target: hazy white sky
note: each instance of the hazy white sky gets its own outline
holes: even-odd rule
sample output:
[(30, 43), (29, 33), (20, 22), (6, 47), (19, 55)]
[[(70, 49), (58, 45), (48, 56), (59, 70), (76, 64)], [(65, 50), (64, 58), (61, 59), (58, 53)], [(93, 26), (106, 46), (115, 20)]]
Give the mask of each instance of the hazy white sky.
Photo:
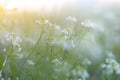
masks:
[[(86, 4), (90, 4), (88, 3), (92, 4), (93, 2), (93, 4), (98, 3), (103, 5), (107, 5), (120, 3), (120, 0), (8, 0), (6, 8), (9, 9), (13, 8), (26, 9), (38, 9), (43, 8), (49, 10), (50, 10), (54, 7), (59, 8), (61, 8), (63, 4), (69, 4), (73, 3), (73, 5), (76, 1), (78, 5), (79, 3), (80, 5), (83, 4), (83, 5)], [(5, 1), (6, 0), (0, 0), (0, 2), (2, 5)]]
[[(65, 2), (65, 0), (8, 0), (6, 8), (9, 9), (16, 7), (17, 8), (25, 8), (29, 9), (33, 8), (34, 9), (38, 8), (45, 7), (49, 9), (53, 7), (55, 5), (59, 6), (58, 7), (62, 6)], [(1, 3), (4, 4), (5, 0), (0, 0)], [(68, 0), (66, 0), (66, 1), (67, 1)]]

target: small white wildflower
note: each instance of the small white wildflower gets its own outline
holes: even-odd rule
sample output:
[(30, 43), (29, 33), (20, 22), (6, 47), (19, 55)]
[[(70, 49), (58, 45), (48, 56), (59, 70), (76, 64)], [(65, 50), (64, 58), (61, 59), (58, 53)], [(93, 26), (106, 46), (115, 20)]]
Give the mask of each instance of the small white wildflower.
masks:
[(13, 46), (17, 46), (21, 41), (21, 39), (18, 35), (17, 37), (14, 33), (9, 33), (5, 35), (6, 40), (12, 42)]
[(106, 58), (105, 62), (108, 63), (110, 62), (110, 59), (108, 58)]
[(6, 48), (4, 48), (3, 50), (5, 53), (6, 49)]
[(20, 46), (18, 50), (20, 52), (22, 49)]
[(66, 41), (68, 38), (69, 37), (65, 35), (64, 37)]
[(11, 43), (12, 43), (13, 47), (17, 47), (17, 48), (20, 53), (21, 49), (20, 44), (22, 40), (21, 39), (18, 35), (17, 37), (13, 32), (11, 33), (9, 33), (5, 35), (6, 40)]
[(96, 27), (96, 23), (95, 23), (90, 20), (86, 20), (82, 22), (81, 21), (81, 25), (85, 27), (91, 28), (95, 28)]
[(92, 63), (89, 59), (85, 58), (85, 60), (83, 62), (84, 65), (91, 65)]
[(77, 22), (77, 19), (74, 17), (69, 16), (65, 18), (67, 19), (66, 20), (70, 21)]
[(77, 19), (75, 18), (72, 19), (74, 20), (72, 21), (77, 22)]
[(69, 39), (68, 38), (69, 32), (65, 29), (64, 28), (61, 32), (63, 33), (65, 40)]
[(6, 80), (3, 78), (1, 78), (1, 80)]
[(27, 60), (27, 63), (31, 65), (32, 65), (36, 64), (31, 60)]
[(34, 21), (38, 24), (41, 24), (41, 21), (39, 20)]
[(49, 21), (48, 20), (44, 20), (44, 24), (49, 24)]
[(66, 17), (66, 20), (71, 20), (72, 18), (73, 17), (70, 16)]
[(101, 66), (102, 68), (106, 68), (106, 64), (102, 64)]
[(84, 69), (82, 76), (82, 78), (86, 80), (88, 77), (89, 79), (89, 75), (87, 71), (85, 70)]
[(16, 80), (19, 80), (18, 76), (17, 78), (16, 76)]
[(6, 79), (9, 80), (11, 80), (11, 78)]
[(72, 71), (73, 76), (76, 76), (77, 74), (77, 72), (74, 68)]
[(58, 59), (54, 59), (52, 62), (57, 65), (62, 64), (62, 62)]
[(69, 34), (67, 30), (66, 29), (62, 29), (64, 30), (60, 31), (66, 35), (68, 35)]
[(19, 46), (20, 41), (21, 43), (21, 39), (18, 35), (12, 42), (13, 46)]
[[(71, 47), (69, 43), (65, 42), (62, 44), (64, 50), (70, 50), (70, 46)], [(67, 39), (66, 37), (65, 40)]]
[(88, 64), (89, 65), (93, 64), (92, 63), (89, 59)]
[(61, 31), (61, 29), (59, 25), (56, 25), (55, 29), (59, 32)]

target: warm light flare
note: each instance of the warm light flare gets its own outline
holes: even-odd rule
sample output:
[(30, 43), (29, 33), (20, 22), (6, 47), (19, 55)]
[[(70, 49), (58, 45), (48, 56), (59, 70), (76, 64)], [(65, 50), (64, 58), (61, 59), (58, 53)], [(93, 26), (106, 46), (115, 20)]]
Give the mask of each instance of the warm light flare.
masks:
[[(15, 8), (22, 9), (30, 9), (28, 10), (42, 9), (50, 10), (54, 7), (59, 8), (63, 7), (61, 6), (67, 1), (63, 0), (7, 0), (7, 5), (6, 3), (5, 9), (9, 9), (7, 10)], [(0, 0), (0, 3), (3, 7), (4, 5), (6, 0)]]
[[(7, 3), (5, 7), (4, 8), (9, 10), (10, 9), (16, 8), (21, 9), (36, 10), (40, 10), (41, 9), (49, 11), (53, 9), (53, 8), (56, 9), (54, 8), (59, 9), (63, 6), (64, 3), (64, 5), (68, 4), (72, 4), (70, 3), (74, 4), (75, 1), (75, 3), (80, 2), (79, 4), (81, 4), (81, 2), (87, 2), (88, 3), (92, 1), (86, 0), (85, 1), (83, 0), (0, 0), (0, 5), (4, 6), (6, 2), (7, 1)], [(120, 0), (91, 0), (100, 4), (110, 5), (111, 4), (118, 4), (119, 3), (120, 5)]]

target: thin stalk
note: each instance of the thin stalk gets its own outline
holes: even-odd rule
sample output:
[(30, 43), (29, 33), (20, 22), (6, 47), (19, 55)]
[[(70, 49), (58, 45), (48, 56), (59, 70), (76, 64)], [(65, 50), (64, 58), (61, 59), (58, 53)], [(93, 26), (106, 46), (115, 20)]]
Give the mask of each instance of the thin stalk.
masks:
[(43, 34), (43, 27), (45, 26), (42, 26), (42, 31), (36, 44), (33, 48), (29, 55), (27, 57), (24, 61), (18, 72), (18, 75), (20, 75), (24, 66), (29, 58), (31, 57), (33, 53), (36, 49), (40, 42)]

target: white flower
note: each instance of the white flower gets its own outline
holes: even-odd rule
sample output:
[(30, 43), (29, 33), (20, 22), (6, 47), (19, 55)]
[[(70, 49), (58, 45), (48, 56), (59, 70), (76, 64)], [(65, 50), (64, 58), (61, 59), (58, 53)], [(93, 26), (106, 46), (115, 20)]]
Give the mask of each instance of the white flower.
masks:
[[(77, 71), (74, 69), (73, 68), (72, 73), (75, 77), (77, 75)], [(81, 74), (81, 73), (80, 72), (80, 74)]]
[(69, 36), (69, 32), (65, 29), (64, 29), (60, 32), (62, 32), (65, 40), (67, 40)]
[(84, 65), (91, 65), (92, 63), (89, 59), (85, 58), (85, 60), (83, 62)]
[(49, 21), (48, 20), (44, 20), (44, 24), (49, 24)]
[(75, 18), (72, 19), (74, 20), (72, 21), (77, 22), (77, 19)]
[(16, 47), (20, 53), (21, 49), (20, 44), (22, 40), (21, 39), (18, 35), (17, 37), (13, 32), (11, 33), (9, 33), (5, 35), (6, 40), (11, 43), (12, 43), (13, 47)]
[(108, 75), (113, 73), (115, 70), (116, 74), (120, 74), (120, 65), (116, 60), (111, 58), (107, 58), (106, 60), (106, 64), (102, 64), (102, 66), (100, 67), (105, 68), (105, 71)]
[(67, 30), (66, 29), (62, 29), (64, 30), (60, 31), (66, 35), (68, 35), (69, 34)]
[(21, 41), (20, 37), (18, 35), (12, 42), (13, 46), (19, 46), (19, 44)]
[(16, 80), (19, 80), (18, 76), (17, 78), (16, 76)]
[(106, 64), (102, 64), (101, 67), (104, 68), (106, 67)]
[(3, 78), (1, 78), (1, 80), (6, 80)]
[(5, 53), (6, 49), (6, 48), (4, 48), (3, 50)]
[(9, 80), (11, 80), (11, 78), (6, 79)]
[(14, 33), (7, 33), (5, 36), (6, 40), (12, 42), (13, 46), (14, 46), (18, 45), (21, 41), (21, 39), (18, 35), (17, 37)]
[(95, 28), (96, 27), (96, 23), (95, 23), (90, 20), (86, 20), (82, 22), (81, 21), (81, 25), (85, 27), (91, 28)]
[(70, 16), (66, 17), (66, 20), (71, 20), (72, 18), (73, 17)]
[(27, 60), (27, 63), (31, 65), (32, 65), (36, 64), (31, 60)]
[(65, 18), (67, 19), (66, 20), (70, 21), (77, 22), (77, 19), (74, 17), (69, 16)]
[(90, 77), (89, 76), (89, 75), (87, 71), (85, 69), (82, 74), (82, 78), (85, 80)]
[(41, 21), (39, 20), (34, 21), (38, 24), (41, 24)]
[(83, 69), (73, 69), (72, 72), (71, 72), (74, 77), (78, 76), (82, 78), (79, 79), (83, 80), (87, 80), (85, 79), (89, 78), (89, 74), (88, 74), (87, 70)]
[(58, 60), (60, 59), (55, 59), (52, 61), (55, 65), (59, 65), (62, 64), (62, 61)]
[(61, 31), (61, 27), (58, 25), (57, 24), (55, 28), (59, 33)]
[(119, 68), (117, 69), (116, 70), (116, 74), (120, 74), (120, 68)]

